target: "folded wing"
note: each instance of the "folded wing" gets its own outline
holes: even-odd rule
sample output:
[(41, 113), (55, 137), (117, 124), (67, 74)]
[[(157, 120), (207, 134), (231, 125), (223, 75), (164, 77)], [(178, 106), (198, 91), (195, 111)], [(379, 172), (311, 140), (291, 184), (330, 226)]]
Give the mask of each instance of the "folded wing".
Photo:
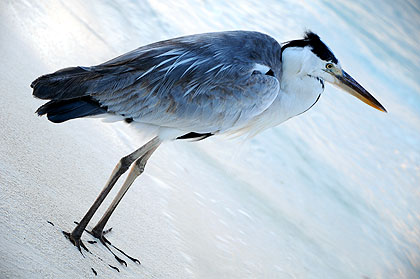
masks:
[[(256, 32), (234, 31), (194, 35), (160, 42), (142, 47), (100, 65), (92, 67), (82, 67), (68, 68), (40, 78), (32, 84), (35, 96), (55, 102), (67, 100), (92, 98), (86, 108), (99, 114), (100, 110), (94, 110), (91, 106), (96, 102), (101, 109), (130, 118), (140, 122), (202, 133), (223, 131), (245, 122), (259, 114), (269, 107), (279, 92), (280, 59), (281, 53), (280, 45), (269, 36)], [(267, 72), (262, 71), (266, 67)]]

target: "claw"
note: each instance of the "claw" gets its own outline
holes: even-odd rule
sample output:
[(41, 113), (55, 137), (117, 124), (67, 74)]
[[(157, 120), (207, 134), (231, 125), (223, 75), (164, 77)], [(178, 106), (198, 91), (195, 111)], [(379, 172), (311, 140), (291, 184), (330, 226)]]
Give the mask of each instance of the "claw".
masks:
[(111, 244), (109, 244), (125, 256), (134, 262), (140, 265), (141, 265), (141, 262), (137, 259), (132, 257), (127, 254), (122, 250), (115, 246)]
[(128, 258), (134, 262), (140, 264), (142, 263), (137, 259), (132, 257), (127, 254), (122, 250), (119, 248), (115, 246), (108, 240), (103, 236), (101, 238), (101, 243), (102, 241), (106, 242), (102, 244), (106, 245), (107, 244), (111, 246)]
[(102, 233), (103, 235), (107, 234), (112, 231), (112, 227), (108, 229), (103, 231)]
[(112, 246), (112, 244), (104, 237), (102, 236), (99, 238), (101, 242), (113, 255), (117, 261), (121, 264), (126, 266), (127, 268), (127, 264), (126, 261), (123, 260), (114, 253), (108, 245), (108, 244)]
[(66, 238), (70, 240), (71, 243), (77, 247), (80, 253), (84, 256), (82, 252), (81, 247), (87, 252), (89, 252), (88, 248), (87, 248), (81, 240), (80, 237), (74, 237), (72, 233), (67, 233), (69, 232), (62, 231)]
[(111, 246), (122, 254), (128, 258), (132, 261), (136, 263), (141, 264), (141, 262), (137, 259), (128, 255), (122, 250), (112, 244), (109, 240), (104, 237), (104, 233), (105, 234), (109, 233), (112, 229), (112, 228), (105, 230), (100, 233), (98, 233), (95, 231), (86, 231), (90, 234), (95, 237), (99, 239), (102, 244), (109, 250), (120, 264), (127, 266), (127, 265), (126, 261), (123, 260), (114, 253), (109, 246)]
[[(127, 254), (122, 250), (115, 246), (109, 241), (104, 237), (104, 235), (110, 232), (111, 232), (112, 228), (98, 232), (94, 230), (90, 231), (86, 230), (84, 230), (96, 238), (98, 238), (100, 241), (108, 250), (115, 258), (119, 263), (126, 266), (127, 268), (127, 262), (122, 259), (114, 253), (110, 247), (111, 246), (118, 251), (131, 260), (136, 263), (141, 264), (141, 262), (137, 259), (132, 257)], [(82, 248), (87, 252), (89, 252), (88, 248), (87, 248), (81, 240), (80, 237), (76, 237), (71, 233), (67, 233), (69, 232), (62, 231), (62, 232), (66, 237), (68, 239), (75, 245), (83, 256), (84, 257), (83, 253), (81, 248)], [(91, 244), (97, 243), (96, 242), (96, 241), (87, 241)], [(75, 224), (79, 224), (76, 221)]]

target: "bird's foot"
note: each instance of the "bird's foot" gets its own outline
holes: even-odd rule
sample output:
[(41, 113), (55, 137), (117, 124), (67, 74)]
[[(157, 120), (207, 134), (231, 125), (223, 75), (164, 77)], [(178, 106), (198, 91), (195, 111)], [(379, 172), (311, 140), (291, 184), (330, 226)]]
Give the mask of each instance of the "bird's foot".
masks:
[(112, 228), (99, 232), (96, 230), (88, 231), (91, 235), (98, 239), (108, 250), (115, 258), (120, 264), (127, 266), (127, 265), (126, 261), (125, 261), (116, 255), (115, 252), (109, 247), (112, 247), (129, 259), (136, 263), (141, 264), (141, 262), (137, 259), (133, 257), (129, 256), (129, 255), (119, 248), (115, 246), (107, 239), (106, 239), (104, 235), (107, 234), (112, 231)]
[(71, 243), (77, 247), (80, 253), (84, 256), (81, 249), (82, 247), (86, 252), (90, 252), (81, 240), (80, 236), (74, 236), (73, 233), (65, 232), (67, 231), (62, 231), (62, 232), (68, 240), (69, 239)]

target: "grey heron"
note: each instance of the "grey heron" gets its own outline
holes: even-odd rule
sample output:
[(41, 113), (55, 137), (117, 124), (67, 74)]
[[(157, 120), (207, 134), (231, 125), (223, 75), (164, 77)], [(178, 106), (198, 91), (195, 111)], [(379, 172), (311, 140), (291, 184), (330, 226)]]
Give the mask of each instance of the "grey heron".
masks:
[(304, 38), (280, 44), (270, 36), (258, 32), (244, 31), (227, 31), (186, 36), (153, 43), (136, 49), (97, 66), (87, 67), (70, 67), (39, 77), (31, 85), (35, 97), (49, 101), (37, 109), (37, 113), (48, 117), (51, 122), (59, 123), (72, 119), (97, 115), (118, 115), (123, 120), (157, 127), (158, 131), (153, 139), (119, 161), (98, 197), (74, 230), (66, 235), (75, 246), (86, 249), (81, 240), (81, 236), (92, 217), (121, 175), (132, 167), (120, 190), (100, 220), (90, 232), (104, 243), (108, 243), (103, 234), (106, 223), (135, 179), (142, 174), (149, 158), (162, 142), (169, 140), (193, 139), (200, 140), (214, 135), (229, 134), (256, 134), (266, 129), (277, 125), (312, 108), (323, 92), (325, 81), (335, 85), (378, 110), (386, 112), (385, 108), (365, 89), (343, 70), (338, 60), (317, 34), (309, 31), (305, 33)]

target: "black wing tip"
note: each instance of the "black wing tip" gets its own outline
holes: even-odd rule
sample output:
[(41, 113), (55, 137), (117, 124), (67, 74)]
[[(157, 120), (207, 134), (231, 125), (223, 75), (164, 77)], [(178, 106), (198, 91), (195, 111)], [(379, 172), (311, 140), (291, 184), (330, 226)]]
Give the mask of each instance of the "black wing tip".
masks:
[(51, 93), (52, 91), (48, 84), (50, 81), (49, 79), (50, 75), (43, 75), (34, 80), (30, 85), (30, 86), (33, 90), (32, 94), (35, 98), (47, 100), (52, 98)]
[(36, 114), (40, 117), (46, 114), (46, 113), (43, 108), (45, 106), (42, 106), (38, 108), (35, 112), (35, 114)]
[(70, 98), (84, 96), (80, 94), (81, 90), (84, 93), (85, 86), (83, 86), (83, 82), (89, 77), (92, 78), (97, 77), (92, 72), (90, 67), (75, 66), (77, 67), (70, 67), (62, 69), (52, 73), (40, 76), (33, 81), (30, 86), (33, 90), (33, 96), (37, 98), (46, 100), (51, 99), (65, 99), (62, 97)]
[(186, 134), (176, 138), (176, 139), (180, 140), (189, 139), (194, 141), (200, 141), (205, 139), (209, 137), (215, 135), (212, 133), (201, 133), (191, 132)]
[(42, 80), (43, 79), (44, 79), (46, 75), (42, 75), (44, 76), (41, 76), (35, 79), (30, 85), (31, 88), (34, 89), (33, 94), (33, 96), (39, 98), (36, 93), (38, 92), (37, 88), (40, 83)]
[(124, 121), (129, 124), (133, 122), (135, 120), (131, 117), (127, 118), (125, 118)]
[(83, 97), (67, 100), (52, 100), (46, 103), (37, 109), (35, 113), (39, 116), (47, 115), (48, 120), (52, 122), (57, 123), (61, 123), (72, 119), (79, 118), (96, 115), (103, 114), (107, 112), (107, 106), (101, 106), (99, 102), (94, 99), (90, 97)]

